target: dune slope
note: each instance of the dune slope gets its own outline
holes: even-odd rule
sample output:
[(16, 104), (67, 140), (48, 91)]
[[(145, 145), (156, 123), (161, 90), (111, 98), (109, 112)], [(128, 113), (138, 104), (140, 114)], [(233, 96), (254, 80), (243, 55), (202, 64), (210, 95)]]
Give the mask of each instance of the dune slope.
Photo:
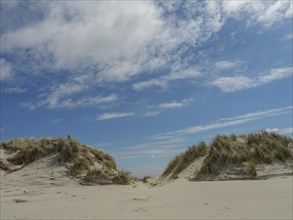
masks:
[(46, 176), (50, 179), (56, 179), (54, 176), (50, 177), (50, 172), (61, 174), (62, 177), (76, 180), (83, 184), (129, 184), (129, 178), (125, 172), (120, 172), (117, 168), (114, 159), (108, 154), (101, 150), (92, 148), (77, 141), (69, 136), (67, 140), (63, 138), (52, 139), (50, 138), (43, 138), (38, 140), (31, 138), (21, 138), (15, 139), (5, 142), (1, 142), (0, 149), (1, 153), (0, 158), (0, 168), (3, 175), (9, 176), (16, 172), (19, 173), (25, 173), (21, 176), (24, 176), (23, 181), (28, 181), (28, 179), (25, 180), (26, 172), (35, 173), (41, 176)]
[(252, 134), (235, 136), (237, 135), (219, 135), (214, 138), (211, 144), (207, 144), (202, 142), (189, 148), (188, 150), (180, 155), (175, 157), (169, 164), (162, 175), (163, 178), (174, 179), (181, 177), (187, 178), (191, 180), (221, 180), (242, 179), (265, 178), (270, 176), (284, 174), (282, 175), (292, 174), (293, 142), (292, 138), (286, 137), (273, 132), (262, 131)]

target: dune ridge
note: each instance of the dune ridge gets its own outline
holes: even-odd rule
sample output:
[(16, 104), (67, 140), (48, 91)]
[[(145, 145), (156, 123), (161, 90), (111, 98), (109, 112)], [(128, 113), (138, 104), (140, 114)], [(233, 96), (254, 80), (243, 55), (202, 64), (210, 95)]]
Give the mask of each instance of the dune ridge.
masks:
[(253, 133), (246, 135), (219, 135), (214, 138), (211, 144), (207, 144), (203, 142), (200, 143), (191, 147), (183, 153), (171, 160), (160, 178), (170, 180), (182, 177), (191, 180), (216, 180), (251, 179), (260, 179), (268, 177), (272, 175), (287, 174), (292, 174), (293, 162), (292, 164), (293, 152), (293, 139), (289, 137), (283, 136), (274, 132), (263, 131)]
[[(292, 219), (292, 176), (284, 175), (283, 171), (287, 172), (290, 167), (291, 156), (286, 153), (271, 153), (272, 163), (259, 163), (257, 166), (266, 164), (261, 175), (260, 171), (256, 166), (257, 176), (283, 173), (272, 177), (268, 180), (208, 181), (193, 181), (204, 167), (208, 166), (212, 151), (220, 152), (224, 145), (213, 150), (207, 144), (201, 143), (196, 147), (192, 147), (173, 162), (163, 177), (147, 177), (140, 181), (133, 182), (127, 173), (118, 170), (112, 157), (103, 151), (82, 144), (72, 138), (43, 138), (38, 140), (30, 138), (20, 138), (1, 143), (0, 152), (1, 157), (0, 182), (0, 202), (1, 208), (0, 219), (257, 219)], [(227, 158), (223, 164), (216, 160), (214, 164), (219, 166), (221, 172), (225, 171), (225, 166), (231, 164), (234, 169), (243, 162), (231, 162), (235, 155)], [(215, 180), (223, 174), (205, 173), (204, 180)], [(285, 149), (291, 149), (291, 139), (284, 139)], [(219, 137), (216, 142), (229, 141), (231, 137)], [(234, 150), (240, 148), (235, 145), (227, 148)], [(272, 134), (268, 134), (272, 138), (279, 139)], [(283, 155), (278, 161), (276, 155)], [(230, 151), (222, 152), (223, 156)], [(229, 172), (224, 172), (226, 176)], [(255, 157), (251, 156), (250, 160)]]
[(36, 167), (40, 169), (40, 166), (33, 166), (32, 163), (39, 164), (46, 163), (47, 167), (42, 165), (42, 171), (49, 167), (54, 168), (54, 170), (62, 170), (63, 175), (76, 180), (83, 184), (129, 184), (130, 179), (127, 172), (119, 171), (113, 158), (107, 153), (99, 149), (95, 149), (91, 147), (81, 143), (70, 136), (66, 139), (62, 138), (42, 138), (38, 140), (33, 138), (18, 138), (5, 142), (1, 142), (0, 148), (1, 152), (0, 163), (0, 169), (5, 172), (6, 175), (12, 172), (17, 172), (22, 169), (35, 169)]

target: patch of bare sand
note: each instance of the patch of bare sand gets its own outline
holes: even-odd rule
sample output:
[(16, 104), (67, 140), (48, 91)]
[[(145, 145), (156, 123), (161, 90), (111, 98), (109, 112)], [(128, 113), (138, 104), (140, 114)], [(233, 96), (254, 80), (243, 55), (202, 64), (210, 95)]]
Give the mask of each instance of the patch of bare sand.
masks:
[[(98, 186), (82, 186), (64, 176), (58, 176), (58, 172), (48, 173), (64, 184), (50, 184), (53, 180), (44, 177), (45, 168), (33, 169), (35, 174), (30, 173), (30, 177), (20, 176), (29, 172), (24, 169), (1, 177), (1, 219), (201, 219), (205, 218), (214, 219), (292, 219), (292, 176), (283, 177), (267, 180), (216, 181), (204, 182), (189, 182), (184, 179), (178, 179), (168, 184), (153, 187), (140, 183), (135, 186), (131, 185), (125, 186), (118, 185)], [(32, 177), (35, 184), (28, 184)], [(31, 164), (36, 167), (41, 164)]]

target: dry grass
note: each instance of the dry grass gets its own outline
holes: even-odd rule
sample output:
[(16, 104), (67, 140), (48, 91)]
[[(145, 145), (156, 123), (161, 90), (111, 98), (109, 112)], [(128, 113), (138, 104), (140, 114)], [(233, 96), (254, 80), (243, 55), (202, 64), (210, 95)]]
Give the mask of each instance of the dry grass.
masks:
[[(269, 164), (276, 161), (285, 162), (293, 158), (292, 154), (289, 147), (290, 143), (292, 143), (292, 139), (285, 136), (282, 136), (273, 132), (262, 131), (244, 136), (240, 136), (230, 135), (231, 136), (220, 135), (215, 137), (211, 145), (211, 150), (204, 162), (204, 165), (200, 171), (199, 175), (218, 175), (222, 168), (227, 165), (240, 165), (244, 162), (248, 162), (255, 165), (264, 163)], [(254, 175), (253, 172), (251, 172), (252, 176)]]
[(115, 169), (116, 171), (117, 167), (116, 164), (112, 156), (101, 150), (90, 148), (88, 147), (89, 152), (94, 155), (96, 159), (102, 163), (103, 165), (110, 169)]
[(109, 176), (106, 171), (102, 170), (92, 170), (88, 172), (84, 179), (84, 182), (88, 184), (102, 184), (100, 185), (108, 184), (112, 184), (112, 182), (109, 177)]
[[(17, 152), (15, 155), (7, 160), (1, 159), (0, 162), (0, 168), (4, 170), (11, 170), (14, 165), (24, 166), (32, 162), (47, 156), (53, 153), (58, 155), (58, 160), (61, 165), (68, 167), (71, 174), (72, 175), (77, 177), (82, 175), (87, 176), (88, 180), (95, 178), (100, 178), (100, 180), (95, 180), (102, 183), (106, 178), (113, 183), (121, 184), (125, 184), (129, 182), (129, 176), (126, 172), (118, 171), (114, 159), (107, 153), (101, 150), (95, 149), (83, 144), (69, 136), (66, 140), (62, 137), (56, 139), (46, 138), (39, 139), (39, 140), (31, 138), (21, 138), (15, 139), (5, 142), (1, 142), (0, 147), (11, 152)], [(95, 164), (100, 164), (103, 170), (96, 170)], [(116, 176), (112, 174), (116, 172)]]
[(149, 178), (150, 180), (151, 176), (144, 176), (142, 180), (143, 183), (147, 183), (148, 181)]
[(117, 173), (119, 174), (114, 175), (107, 170), (101, 169), (97, 170), (92, 170), (88, 172), (84, 179), (84, 183), (87, 184), (91, 185), (95, 184), (104, 185), (113, 184), (126, 185), (130, 183), (130, 180), (129, 173), (121, 172)]
[(0, 158), (0, 169), (7, 171), (12, 171), (14, 170), (14, 166), (9, 162), (5, 159), (4, 158)]
[(232, 165), (239, 165), (246, 164), (246, 168), (247, 172), (254, 176), (256, 175), (255, 165), (266, 163), (269, 164), (276, 161), (285, 162), (292, 160), (293, 156), (292, 151), (292, 147), (293, 142), (292, 138), (286, 137), (273, 132), (261, 131), (256, 133), (245, 135), (235, 136), (237, 135), (219, 135), (215, 137), (210, 145), (201, 143), (188, 149), (187, 151), (176, 157), (170, 162), (163, 174), (166, 175), (172, 173), (171, 177), (174, 178), (181, 172), (199, 156), (207, 155), (204, 161), (201, 169), (198, 174), (198, 176), (216, 176), (220, 174), (223, 168)]
[(81, 175), (88, 172), (90, 169), (90, 165), (91, 165), (89, 160), (85, 158), (81, 157), (79, 158), (77, 158), (73, 161), (73, 165), (71, 167), (71, 171), (74, 175), (79, 176), (77, 175)]
[(191, 147), (185, 152), (180, 155), (175, 157), (169, 164), (165, 170), (163, 174), (164, 175), (169, 175), (171, 172), (172, 174), (171, 178), (176, 178), (178, 174), (184, 170), (186, 168), (198, 157), (206, 155), (208, 151), (208, 147), (207, 146), (204, 142), (200, 142), (200, 143)]
[(248, 161), (249, 162), (245, 162), (243, 163), (244, 169), (244, 171), (249, 174), (251, 175), (249, 176), (256, 177), (257, 175), (256, 166), (254, 162)]

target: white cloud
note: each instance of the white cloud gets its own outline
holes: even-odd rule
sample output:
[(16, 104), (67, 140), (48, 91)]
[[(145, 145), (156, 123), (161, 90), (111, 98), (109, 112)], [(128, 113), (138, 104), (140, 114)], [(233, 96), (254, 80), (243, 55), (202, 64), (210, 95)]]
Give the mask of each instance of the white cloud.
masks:
[(293, 34), (288, 34), (282, 39), (287, 40), (293, 40)]
[(271, 132), (276, 132), (283, 135), (286, 134), (291, 135), (289, 136), (293, 136), (293, 127), (289, 127), (287, 128), (281, 128), (283, 129), (275, 128), (271, 128), (265, 129), (266, 131)]
[(5, 89), (5, 92), (8, 93), (16, 93), (17, 94), (24, 93), (28, 90), (24, 88), (12, 87), (10, 88)]
[(73, 2), (48, 2), (42, 3), (47, 5), (43, 20), (31, 24), (3, 34), (1, 38), (2, 51), (6, 52), (29, 49), (31, 57), (39, 61), (43, 58), (39, 56), (51, 57), (51, 66), (56, 69), (81, 70), (91, 65), (98, 66), (96, 70), (98, 81), (121, 81), (125, 80), (141, 71), (144, 65), (148, 65), (149, 60), (148, 53), (148, 47), (157, 37), (161, 31), (163, 23), (160, 17), (160, 10), (156, 8), (153, 2), (105, 2), (101, 1), (95, 2), (90, 2), (77, 1)]
[(184, 129), (172, 132), (170, 132), (157, 136), (157, 138), (166, 139), (167, 139), (171, 136), (172, 137), (177, 136), (193, 134), (216, 129), (233, 126), (246, 123), (252, 121), (264, 118), (269, 117), (292, 113), (293, 106), (288, 106), (288, 107), (269, 109), (262, 111), (253, 112), (238, 116), (227, 118), (220, 119), (215, 122), (207, 124), (194, 126)]
[(239, 13), (242, 10), (249, 4), (249, 1), (242, 0), (244, 1), (224, 1), (223, 4), (223, 9), (225, 13), (227, 13), (228, 16), (232, 16)]
[(92, 86), (93, 82), (91, 80), (93, 79), (87, 75), (81, 75), (68, 80), (64, 83), (53, 85), (49, 87), (48, 91), (44, 92), (39, 95), (40, 100), (33, 103), (23, 103), (22, 106), (31, 109), (33, 109), (45, 106), (45, 107), (53, 109), (62, 108), (71, 108), (93, 106), (98, 106), (102, 104), (108, 104), (116, 102), (120, 98), (115, 94), (113, 93), (109, 95), (104, 96), (100, 95), (96, 96), (88, 95), (88, 91)]
[(288, 134), (292, 136), (293, 136), (293, 127), (289, 127), (289, 128), (278, 129), (277, 132), (281, 134)]
[(279, 80), (288, 77), (292, 76), (293, 71), (293, 67), (286, 67), (284, 68), (279, 68), (273, 69), (268, 73), (259, 75), (259, 76), (254, 78), (250, 78), (246, 76), (239, 76), (225, 77), (221, 77), (212, 82), (212, 85), (217, 87), (221, 89), (224, 92), (234, 92), (252, 88), (260, 86), (271, 82), (275, 80)]
[(266, 130), (264, 131), (271, 132), (278, 132), (279, 129), (277, 128), (268, 128), (263, 130)]
[(110, 103), (114, 102), (118, 100), (118, 96), (115, 94), (111, 94), (113, 95), (105, 96), (86, 97), (82, 97), (81, 99), (74, 100), (70, 99), (66, 99), (62, 100), (59, 104), (57, 103), (52, 106), (52, 108), (68, 108), (81, 107), (92, 106), (101, 104), (106, 103)]
[(152, 112), (146, 112), (144, 115), (144, 116), (149, 117), (153, 117), (158, 115), (162, 112), (158, 111), (154, 111)]
[(264, 74), (259, 77), (258, 81), (259, 85), (266, 84), (266, 83), (270, 83), (272, 81), (282, 79), (287, 77), (292, 76), (293, 72), (293, 68), (292, 67), (288, 67), (286, 68), (282, 68), (272, 69), (269, 74)]
[(266, 26), (270, 26), (281, 20), (285, 17), (285, 18), (289, 18), (293, 15), (290, 15), (288, 11), (291, 9), (292, 9), (292, 2), (288, 1), (277, 1), (272, 4), (269, 5), (264, 12), (259, 14), (258, 19), (258, 21)]
[(180, 108), (182, 108), (188, 105), (192, 100), (193, 99), (185, 99), (180, 102), (173, 102), (163, 103), (158, 106), (159, 108), (164, 109)]
[[(57, 71), (67, 69), (79, 72), (90, 66), (94, 67), (95, 80), (99, 82), (108, 81), (124, 81), (146, 70), (149, 71), (178, 60), (178, 54), (172, 55), (174, 50), (183, 53), (188, 47), (184, 48), (180, 46), (184, 43), (194, 46), (206, 41), (214, 32), (219, 31), (222, 25), (220, 13), (220, 5), (195, 3), (193, 9), (198, 4), (208, 8), (203, 16), (193, 17), (183, 20), (177, 17), (175, 12), (164, 18), (164, 11), (160, 5), (150, 1), (120, 2), (86, 2), (80, 1), (70, 2), (53, 2), (44, 2), (29, 11), (30, 14), (38, 14), (42, 8), (43, 19), (39, 21), (34, 20), (29, 24), (4, 32), (1, 37), (2, 50), (6, 53), (12, 53), (16, 50), (24, 51), (30, 49), (30, 61), (36, 61), (30, 64), (33, 68), (42, 65), (47, 68), (52, 68)], [(15, 13), (12, 6), (6, 13)], [(173, 25), (176, 20), (180, 23), (178, 27)]]
[(185, 104), (180, 102), (172, 102), (168, 103), (163, 103), (159, 105), (159, 108), (165, 109), (170, 108), (181, 108), (185, 106)]
[[(201, 74), (187, 65), (186, 51), (203, 43), (220, 30), (230, 18), (242, 20), (244, 12), (251, 23), (259, 23), (267, 28), (292, 17), (292, 2), (282, 1), (275, 2), (231, 1), (190, 1), (175, 3), (144, 1), (117, 2), (107, 1), (92, 1), (88, 2), (80, 1), (69, 2), (65, 1), (45, 1), (37, 4), (30, 4), (29, 10), (23, 9), (17, 4), (11, 4), (8, 9), (2, 10), (4, 18), (19, 13), (25, 18), (22, 26), (20, 21), (9, 22), (15, 25), (9, 28), (5, 28), (1, 36), (1, 51), (6, 55), (14, 55), (17, 61), (5, 66), (0, 80), (7, 79), (17, 73), (12, 72), (13, 68), (26, 69), (23, 74), (41, 74), (46, 71), (53, 71), (63, 75), (67, 71), (72, 75), (76, 76), (85, 75), (89, 77), (91, 82), (87, 87), (104, 86), (104, 82), (118, 82), (130, 80), (136, 75), (161, 69), (167, 70), (176, 62), (185, 67), (175, 71), (171, 68), (171, 74), (133, 84), (133, 88), (138, 91), (153, 87), (167, 88), (171, 81), (177, 80), (192, 79), (197, 77)], [(232, 68), (233, 63), (218, 63), (219, 68)], [(184, 16), (178, 16), (178, 8), (184, 11)]]
[(228, 118), (224, 118), (218, 121), (229, 121), (246, 119), (251, 118), (259, 118), (268, 117), (285, 114), (290, 113), (291, 109), (292, 111), (292, 106), (287, 106), (289, 107), (277, 108), (273, 109), (269, 109), (262, 111), (260, 111), (249, 113), (242, 115)]
[(191, 69), (180, 70), (176, 70), (172, 72), (171, 73), (160, 77), (156, 79), (152, 79), (136, 83), (132, 85), (133, 89), (139, 91), (153, 87), (159, 87), (163, 88), (163, 89), (168, 87), (169, 82), (178, 80), (182, 80), (189, 79), (197, 78), (202, 75), (201, 74), (199, 71), (195, 70), (190, 68)]
[(224, 70), (232, 69), (238, 66), (239, 63), (238, 62), (226, 61), (220, 61), (216, 62), (215, 66), (217, 69)]
[(11, 63), (10, 63), (4, 59), (1, 58), (0, 61), (0, 68), (1, 66), (0, 73), (0, 81), (4, 81), (9, 79), (12, 78), (13, 74)]
[(120, 113), (115, 112), (111, 113), (105, 113), (97, 116), (97, 120), (106, 120), (119, 118), (128, 117), (135, 115), (136, 114), (132, 112), (124, 113)]
[(165, 88), (167, 87), (167, 83), (166, 82), (159, 79), (153, 79), (145, 81), (144, 81), (137, 83), (136, 83), (132, 85), (133, 89), (137, 91), (141, 91), (148, 88), (154, 87), (158, 87)]
[(242, 14), (245, 13), (249, 15), (248, 24), (253, 24), (257, 23), (262, 25), (265, 28), (269, 28), (275, 24), (284, 20), (292, 18), (292, 10), (293, 6), (291, 1), (257, 1), (243, 0), (235, 1), (225, 0), (222, 5), (223, 11), (225, 16), (237, 19), (240, 19)]
[(112, 103), (118, 100), (118, 96), (115, 94), (110, 94), (112, 95), (104, 96), (87, 96), (80, 98), (73, 99), (69, 98), (67, 98), (61, 99), (61, 98), (50, 95), (45, 99), (42, 101), (37, 102), (36, 104), (32, 103), (25, 103), (21, 106), (28, 108), (32, 110), (39, 107), (46, 106), (49, 108), (55, 109), (60, 108), (72, 108), (81, 107), (94, 106), (98, 106), (103, 104)]
[(185, 79), (190, 79), (199, 77), (202, 74), (198, 71), (193, 69), (184, 69), (186, 70), (179, 71), (175, 71), (168, 75), (162, 77), (162, 78), (167, 80), (168, 81), (180, 80)]
[(127, 147), (125, 147), (121, 150), (112, 153), (114, 156), (126, 158), (143, 157), (148, 157), (152, 155), (154, 156), (152, 157), (163, 157), (172, 155), (183, 151), (186, 146), (186, 143), (187, 139), (177, 137), (173, 138), (172, 137), (167, 140), (158, 140), (160, 139), (149, 141), (151, 142), (136, 145)]
[(213, 85), (218, 87), (224, 92), (232, 92), (239, 91), (241, 90), (250, 88), (255, 87), (256, 83), (254, 80), (249, 78), (245, 76), (236, 76), (232, 77), (221, 77), (217, 79), (212, 83)]

